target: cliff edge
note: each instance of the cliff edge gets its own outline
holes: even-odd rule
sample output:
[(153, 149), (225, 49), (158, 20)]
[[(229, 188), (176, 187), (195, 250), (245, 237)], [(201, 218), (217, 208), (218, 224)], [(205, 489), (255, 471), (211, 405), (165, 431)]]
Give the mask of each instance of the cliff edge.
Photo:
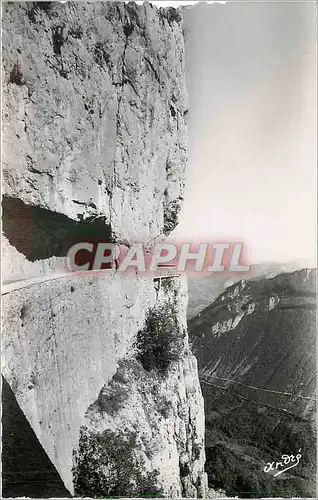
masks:
[[(82, 227), (97, 224), (96, 237), (127, 245), (135, 241), (151, 243), (167, 234), (175, 227), (183, 196), (186, 155), (186, 126), (187, 102), (181, 15), (174, 9), (158, 9), (147, 3), (141, 6), (116, 2), (72, 3), (37, 2), (33, 3), (8, 3), (3, 5), (3, 58), (4, 68), (3, 113), (4, 130), (3, 181), (4, 282), (10, 282), (41, 275), (53, 279), (27, 283), (3, 294), (3, 375), (40, 444), (71, 494), (79, 496), (129, 496), (148, 495), (202, 497), (205, 493), (204, 411), (195, 358), (189, 349), (186, 322), (187, 291), (185, 282), (179, 277), (154, 278), (100, 273), (56, 277), (66, 251), (69, 232), (80, 240)], [(20, 484), (19, 471), (16, 476), (4, 483), (10, 494), (10, 481)]]

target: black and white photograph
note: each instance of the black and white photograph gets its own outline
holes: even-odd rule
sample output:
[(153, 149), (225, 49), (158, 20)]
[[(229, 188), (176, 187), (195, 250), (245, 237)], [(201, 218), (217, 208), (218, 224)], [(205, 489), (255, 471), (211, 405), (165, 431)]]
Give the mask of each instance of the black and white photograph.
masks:
[(1, 240), (1, 369), (2, 375), (1, 498), (147, 498), (196, 499), (317, 498), (316, 352), (317, 72), (317, 2), (309, 0), (219, 1), (168, 0), (142, 1), (1, 1), (1, 142), (2, 235)]

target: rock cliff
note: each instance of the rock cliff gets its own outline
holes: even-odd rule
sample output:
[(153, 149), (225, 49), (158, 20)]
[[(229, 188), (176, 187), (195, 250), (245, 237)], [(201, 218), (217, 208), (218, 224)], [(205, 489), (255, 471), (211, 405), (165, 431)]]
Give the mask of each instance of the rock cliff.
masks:
[[(291, 390), (300, 394), (312, 396), (315, 389), (315, 379), (313, 375), (315, 371), (314, 348), (314, 319), (316, 302), (315, 289), (316, 270), (304, 270), (281, 274), (272, 278), (258, 281), (249, 281), (243, 280), (231, 286), (197, 317), (190, 321), (189, 325), (193, 346), (200, 362), (200, 375), (216, 376), (278, 390)], [(286, 362), (287, 350), (290, 357), (290, 362)]]
[[(248, 491), (271, 493), (275, 496), (315, 496), (316, 432), (315, 428), (316, 360), (315, 354), (316, 270), (305, 269), (292, 273), (283, 273), (272, 278), (252, 281), (241, 280), (230, 287), (188, 324), (192, 347), (198, 359), (199, 373), (205, 402), (207, 469), (210, 487), (222, 487), (228, 495), (238, 494), (243, 498)], [(302, 457), (299, 466), (275, 478), (270, 474), (263, 473), (267, 462), (280, 461), (282, 454), (296, 454), (300, 448)]]
[[(158, 9), (147, 3), (139, 7), (132, 3), (115, 2), (73, 3), (38, 2), (5, 4), (3, 26), (3, 62), (4, 66), (3, 117), (4, 151), (3, 160), (3, 190), (6, 197), (45, 209), (49, 212), (63, 214), (75, 221), (103, 217), (106, 232), (117, 242), (147, 241), (169, 232), (175, 227), (183, 196), (184, 168), (187, 153), (186, 132), (187, 95), (185, 85), (184, 46), (180, 14), (174, 9)], [(34, 217), (30, 219), (29, 238), (35, 238), (40, 230), (38, 220)], [(14, 230), (8, 221), (6, 236), (14, 242), (13, 233), (20, 229), (16, 216)], [(11, 213), (14, 208), (19, 215), (18, 206), (4, 211), (4, 220), (12, 219)], [(24, 258), (13, 253), (9, 256), (19, 264)], [(34, 272), (43, 269), (43, 265), (33, 266)], [(25, 262), (26, 271), (31, 267)]]
[[(219, 275), (215, 274), (212, 276), (199, 276), (201, 277), (191, 276), (188, 277), (188, 290), (189, 298), (187, 316), (189, 320), (198, 315), (207, 307), (230, 286), (242, 279), (236, 275), (231, 277), (221, 274)], [(245, 278), (249, 280), (258, 280), (266, 278), (271, 278), (279, 274), (292, 272), (299, 269), (312, 267), (312, 263), (306, 260), (296, 260), (285, 262), (276, 262), (266, 261), (256, 264), (251, 264), (249, 273)]]
[[(113, 276), (66, 277), (27, 287), (5, 295), (3, 302), (3, 373), (39, 440), (70, 492), (80, 495), (132, 496), (142, 493), (178, 496), (202, 496), (204, 492), (204, 424), (203, 401), (198, 381), (196, 361), (189, 350), (186, 328), (186, 288), (179, 278), (162, 279), (161, 287), (147, 278)], [(171, 324), (164, 325), (171, 339), (160, 328), (157, 340), (152, 342), (152, 330), (145, 328), (147, 317), (159, 308), (160, 312), (171, 319)], [(140, 346), (137, 335), (146, 329)], [(153, 365), (146, 364), (148, 356), (154, 359)], [(162, 359), (169, 363), (162, 366)], [(155, 318), (155, 325), (161, 320)], [(169, 362), (170, 351), (173, 355)]]
[(42, 447), (71, 494), (84, 496), (151, 495), (200, 497), (205, 494), (204, 412), (195, 359), (189, 349), (186, 322), (187, 291), (185, 282), (179, 277), (156, 280), (148, 277), (98, 273), (57, 277), (70, 228), (76, 227), (76, 237), (80, 239), (82, 227), (98, 222), (95, 236), (128, 245), (135, 241), (151, 243), (167, 234), (175, 227), (182, 200), (186, 154), (186, 126), (187, 98), (185, 86), (184, 53), (181, 16), (175, 9), (158, 9), (146, 3), (141, 6), (114, 2), (84, 3), (4, 3), (3, 12), (3, 51), (4, 73), (3, 106), (4, 131), (3, 176), (4, 282), (15, 281), (33, 276), (53, 274), (48, 281), (25, 283), (10, 292), (3, 290), (3, 374)]

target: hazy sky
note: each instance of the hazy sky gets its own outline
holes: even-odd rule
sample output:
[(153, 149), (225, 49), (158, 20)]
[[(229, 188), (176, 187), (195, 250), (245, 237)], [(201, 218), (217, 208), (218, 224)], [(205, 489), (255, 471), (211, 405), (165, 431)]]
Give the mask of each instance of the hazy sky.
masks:
[[(316, 116), (315, 3), (286, 2), (246, 3), (235, 2), (223, 5), (202, 3), (185, 12), (187, 75), (187, 83), (190, 103), (189, 124), (189, 158), (185, 201), (180, 223), (173, 236), (178, 238), (237, 239), (247, 244), (251, 261), (269, 260), (284, 261), (296, 258), (311, 258), (315, 252), (315, 172)], [(161, 5), (168, 3), (175, 5), (180, 2), (154, 2)]]

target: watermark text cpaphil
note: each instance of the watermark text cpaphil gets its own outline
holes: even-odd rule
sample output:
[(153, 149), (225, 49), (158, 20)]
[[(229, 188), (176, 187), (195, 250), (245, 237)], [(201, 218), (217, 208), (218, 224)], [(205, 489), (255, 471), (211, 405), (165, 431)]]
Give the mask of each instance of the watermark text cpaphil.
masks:
[(67, 254), (67, 266), (69, 270), (78, 272), (92, 270), (114, 269), (121, 273), (136, 273), (155, 274), (163, 267), (172, 269), (181, 274), (209, 274), (220, 273), (246, 276), (250, 270), (250, 265), (247, 264), (244, 245), (240, 242), (226, 242), (202, 243), (184, 242), (180, 243), (168, 242), (158, 243), (150, 247), (141, 243), (136, 243), (128, 245), (106, 242), (91, 242), (87, 241), (75, 243), (69, 250)]

